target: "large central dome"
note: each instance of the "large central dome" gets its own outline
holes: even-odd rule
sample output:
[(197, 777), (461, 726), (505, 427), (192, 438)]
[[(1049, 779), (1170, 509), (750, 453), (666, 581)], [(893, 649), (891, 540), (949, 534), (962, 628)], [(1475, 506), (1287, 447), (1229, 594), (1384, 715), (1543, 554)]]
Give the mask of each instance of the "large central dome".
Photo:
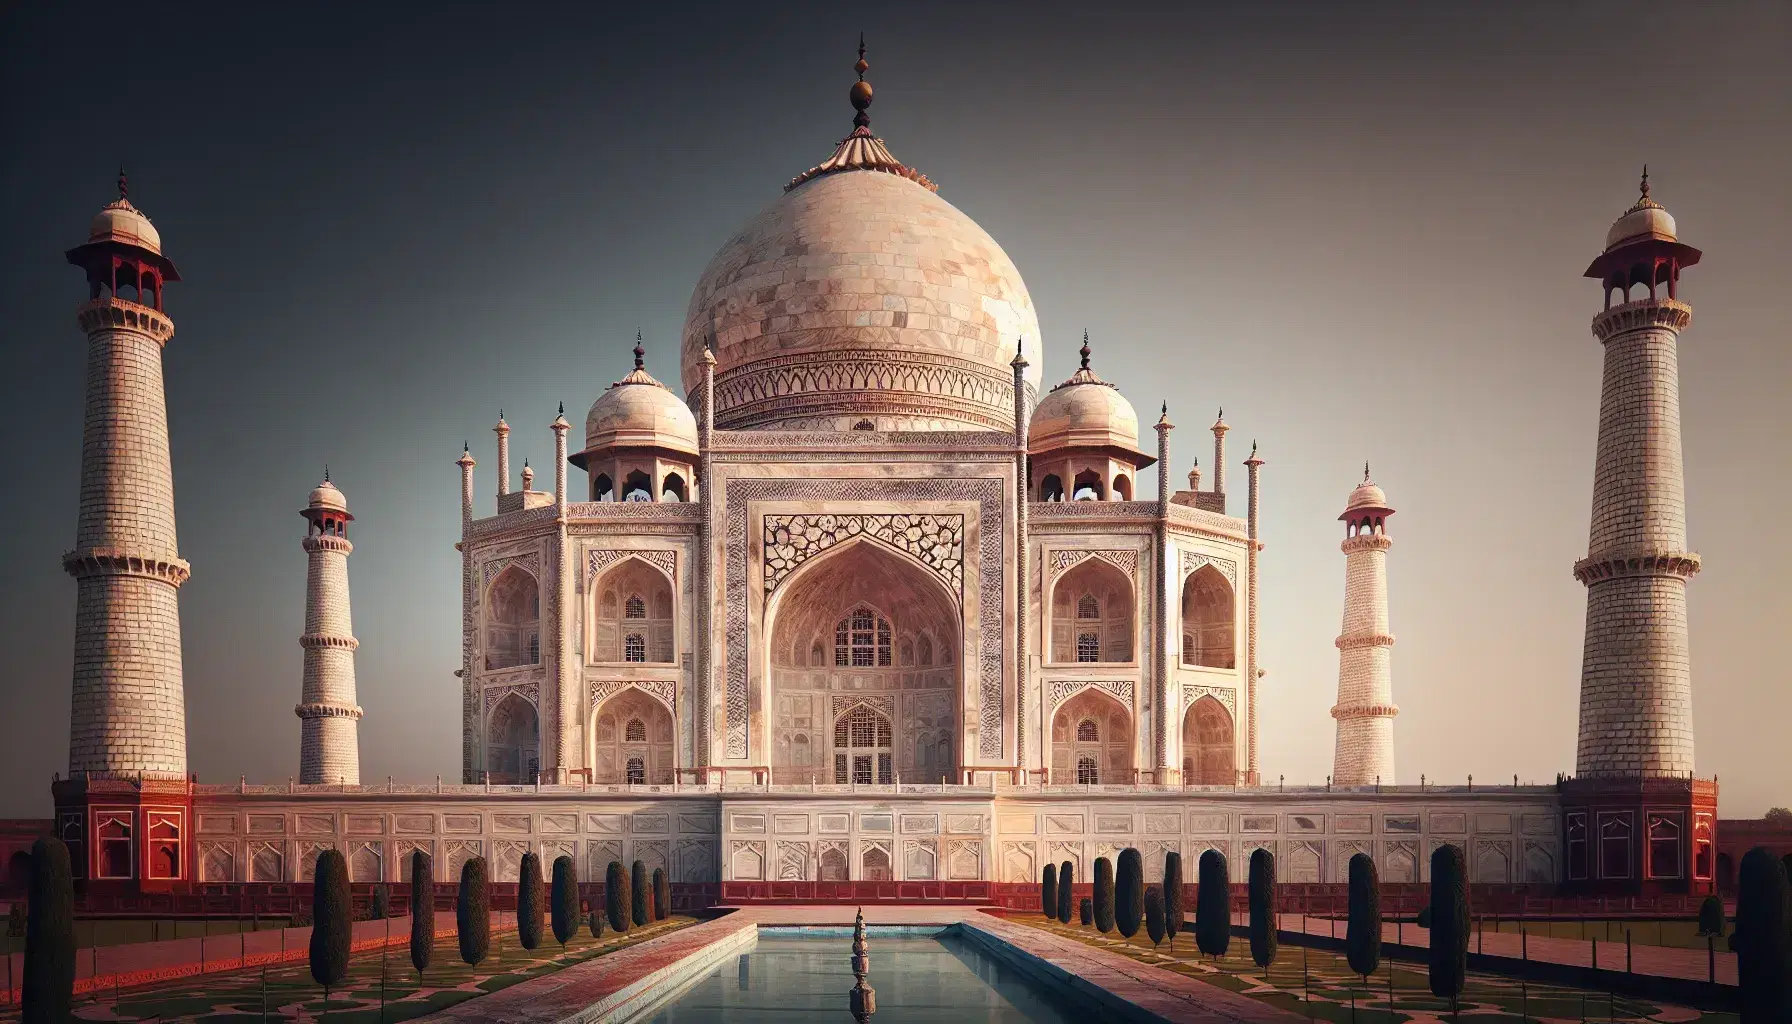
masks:
[(713, 258), (693, 292), (682, 337), (683, 384), (694, 394), (702, 383), (702, 348), (712, 345), (716, 362), (716, 425), (721, 428), (929, 430), (1013, 429), (1013, 357), (1019, 342), (1030, 364), (1025, 380), (1038, 391), (1042, 349), (1036, 314), (1021, 275), (998, 244), (970, 218), (939, 197), (926, 177), (900, 164), (868, 129), (869, 85), (861, 80), (853, 88), (856, 128), (824, 163), (799, 176), (782, 196), (749, 221)]

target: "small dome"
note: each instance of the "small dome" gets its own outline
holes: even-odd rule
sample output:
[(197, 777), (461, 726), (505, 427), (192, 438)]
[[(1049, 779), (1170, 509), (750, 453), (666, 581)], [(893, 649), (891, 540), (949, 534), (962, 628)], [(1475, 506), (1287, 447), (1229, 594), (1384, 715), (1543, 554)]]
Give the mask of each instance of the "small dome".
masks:
[(347, 513), (348, 509), (345, 497), (341, 491), (326, 478), (309, 494), (308, 507), (315, 510), (329, 510)]
[(90, 223), (89, 242), (114, 241), (143, 248), (160, 255), (161, 249), (159, 233), (147, 217), (123, 197), (104, 207)]
[(1115, 386), (1099, 378), (1088, 365), (1089, 350), (1085, 336), (1082, 367), (1069, 379), (1053, 388), (1036, 406), (1029, 427), (1029, 450), (1034, 453), (1068, 447), (1094, 447), (1121, 448), (1140, 455), (1138, 420), (1134, 408)]
[(666, 448), (695, 456), (698, 451), (696, 418), (687, 404), (644, 370), (638, 348), (636, 368), (621, 380), (611, 385), (591, 406), (586, 421), (586, 451), (621, 446)]
[(1347, 501), (1346, 509), (1339, 519), (1347, 519), (1360, 510), (1369, 509), (1378, 510), (1391, 515), (1395, 510), (1389, 505), (1384, 491), (1370, 479), (1367, 464), (1365, 464), (1364, 479), (1351, 493)]
[(1609, 252), (1621, 245), (1648, 239), (1672, 242), (1678, 241), (1675, 220), (1662, 206), (1651, 198), (1648, 173), (1646, 165), (1639, 186), (1639, 197), (1635, 204), (1616, 220), (1607, 233), (1605, 251)]

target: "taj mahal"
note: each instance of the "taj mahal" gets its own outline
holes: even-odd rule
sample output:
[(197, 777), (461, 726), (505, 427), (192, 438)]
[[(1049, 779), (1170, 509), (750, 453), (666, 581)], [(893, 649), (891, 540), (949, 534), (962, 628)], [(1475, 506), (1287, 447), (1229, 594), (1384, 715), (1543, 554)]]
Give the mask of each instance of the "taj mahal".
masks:
[(1223, 415), (1177, 437), (1170, 404), (1140, 410), (1100, 374), (1102, 338), (1082, 337), (1081, 366), (1062, 382), (1041, 379), (1045, 340), (1022, 274), (1002, 246), (871, 130), (872, 89), (860, 47), (850, 133), (723, 242), (693, 288), (677, 352), (640, 343), (577, 426), (565, 411), (550, 424), (553, 466), (512, 468), (509, 422), (459, 456), (459, 553), (462, 594), (458, 779), (363, 780), (349, 565), (355, 521), (347, 495), (326, 477), (304, 502), (304, 674), (292, 684), (302, 745), (294, 780), (199, 782), (188, 772), (178, 592), (191, 570), (178, 550), (161, 354), (175, 335), (164, 292), (182, 277), (124, 183), (68, 257), (90, 286), (77, 315), (89, 349), (79, 527), (63, 564), (77, 584), (69, 774), (55, 783), (56, 823), (87, 892), (131, 896), (304, 884), (321, 850), (343, 850), (355, 883), (398, 880), (412, 850), (427, 851), (441, 881), (481, 855), (509, 882), (524, 852), (572, 856), (587, 879), (618, 858), (665, 868), (686, 899), (992, 897), (1066, 859), (1078, 869), (1130, 845), (1161, 873), (1164, 851), (1274, 852), (1287, 883), (1337, 884), (1352, 854), (1370, 853), (1388, 883), (1422, 882), (1437, 845), (1460, 845), (1476, 885), (1613, 893), (1713, 891), (1717, 785), (1694, 775), (1686, 590), (1700, 563), (1686, 544), (1675, 343), (1690, 320), (1679, 273), (1700, 260), (1649, 188), (1615, 222), (1587, 271), (1604, 293), (1591, 324), (1605, 361), (1588, 554), (1570, 570), (1588, 590), (1577, 759), (1554, 785), (1395, 786), (1395, 646), (1386, 574), (1396, 507), (1369, 474), (1338, 480), (1339, 504), (1310, 511), (1341, 523), (1336, 746), (1330, 779), (1282, 785), (1260, 765), (1260, 688), (1270, 684), (1259, 643), (1260, 508), (1270, 452), (1230, 437)]

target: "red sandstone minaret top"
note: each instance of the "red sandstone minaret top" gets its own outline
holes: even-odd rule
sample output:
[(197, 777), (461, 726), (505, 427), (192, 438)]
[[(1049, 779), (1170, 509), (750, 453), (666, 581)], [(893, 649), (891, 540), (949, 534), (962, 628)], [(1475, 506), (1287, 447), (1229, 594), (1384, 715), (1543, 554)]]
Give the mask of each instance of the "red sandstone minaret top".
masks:
[(1677, 299), (1677, 285), (1680, 269), (1699, 263), (1701, 251), (1678, 241), (1675, 219), (1651, 197), (1646, 165), (1640, 183), (1640, 198), (1608, 231), (1605, 250), (1589, 265), (1583, 276), (1601, 280), (1604, 285), (1606, 309), (1611, 307), (1612, 292), (1627, 294), (1630, 287), (1640, 284), (1647, 287), (1649, 298), (1657, 298), (1657, 286), (1666, 285), (1666, 298)]
[(175, 266), (162, 252), (159, 233), (144, 214), (128, 201), (128, 181), (121, 167), (117, 181), (119, 198), (102, 209), (91, 222), (88, 242), (66, 251), (68, 263), (85, 269), (90, 287), (90, 300), (106, 294), (118, 295), (121, 288), (129, 288), (139, 303), (158, 310), (162, 310), (162, 284), (182, 280)]

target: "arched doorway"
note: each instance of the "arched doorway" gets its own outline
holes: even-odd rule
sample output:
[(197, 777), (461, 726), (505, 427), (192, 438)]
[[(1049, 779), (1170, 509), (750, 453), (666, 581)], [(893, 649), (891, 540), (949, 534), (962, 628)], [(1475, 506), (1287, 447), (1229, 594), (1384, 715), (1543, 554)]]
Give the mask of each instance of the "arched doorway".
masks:
[(1213, 695), (1205, 695), (1194, 702), (1186, 711), (1183, 726), (1183, 781), (1185, 785), (1232, 785), (1236, 781), (1234, 765), (1235, 733), (1233, 717)]
[(526, 784), (535, 782), (539, 772), (539, 723), (536, 707), (520, 694), (511, 693), (498, 703), (489, 717), (487, 732), (487, 769), (489, 782), (499, 784)]
[(1102, 690), (1087, 688), (1063, 702), (1054, 715), (1052, 727), (1051, 782), (1055, 784), (1125, 784), (1133, 781), (1133, 734), (1130, 711), (1117, 699)]
[(957, 775), (960, 622), (956, 599), (932, 571), (871, 541), (853, 538), (806, 563), (781, 583), (768, 608), (772, 775), (779, 784), (851, 782), (885, 784), (897, 779), (932, 782)]
[(594, 581), (590, 588), (594, 602), (588, 661), (600, 663), (648, 663), (669, 664), (675, 661), (674, 612), (671, 581), (663, 571), (641, 559), (632, 557), (617, 562)]
[(1125, 663), (1133, 661), (1133, 629), (1135, 602), (1131, 580), (1120, 569), (1103, 559), (1091, 557), (1085, 559), (1059, 577), (1053, 586), (1051, 604), (1052, 611), (1051, 660), (1053, 664), (1095, 663)]
[(499, 574), (487, 591), (484, 630), (486, 670), (493, 670), (539, 663), (539, 587), (535, 577), (514, 564)]
[(634, 688), (625, 688), (605, 700), (594, 715), (592, 781), (605, 784), (671, 784), (674, 776), (674, 733), (671, 715), (660, 701)]
[(11, 893), (22, 896), (28, 892), (32, 873), (30, 854), (24, 851), (16, 851), (8, 858), (7, 885)]
[(1227, 579), (1213, 565), (1206, 565), (1189, 575), (1183, 583), (1181, 606), (1182, 628), (1182, 665), (1230, 669), (1236, 668), (1234, 591)]

